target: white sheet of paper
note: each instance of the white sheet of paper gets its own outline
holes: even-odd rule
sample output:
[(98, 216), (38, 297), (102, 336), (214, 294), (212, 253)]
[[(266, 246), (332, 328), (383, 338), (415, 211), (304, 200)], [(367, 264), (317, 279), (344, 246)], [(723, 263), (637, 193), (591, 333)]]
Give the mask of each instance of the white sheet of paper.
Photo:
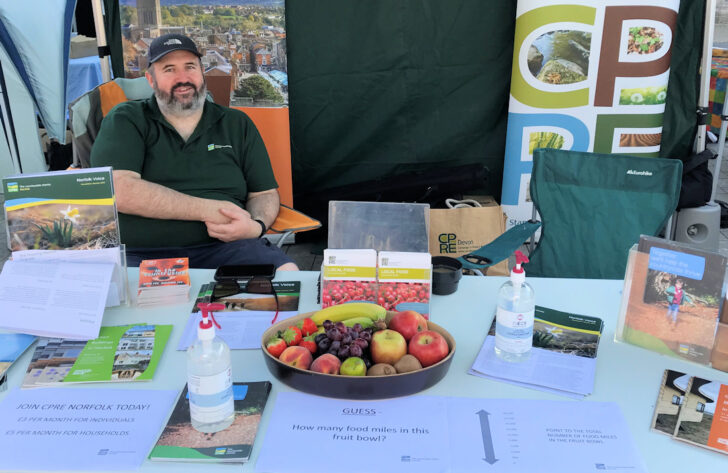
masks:
[[(324, 398), (296, 392), (280, 392), (277, 397), (274, 410), (255, 469), (260, 473), (282, 473), (308, 471), (383, 472), (422, 473), (447, 471), (449, 460), (448, 432), (446, 414), (446, 398), (415, 396), (383, 401), (355, 401)], [(316, 464), (301, 465), (311, 458), (316, 458)]]
[(82, 263), (17, 261), (11, 260), (6, 262), (0, 275), (0, 327), (8, 330), (48, 337), (87, 340), (98, 337), (112, 272), (114, 268), (113, 263)]
[(457, 426), (450, 440), (452, 472), (492, 471), (507, 473), (537, 472), (542, 473), (580, 473), (598, 471), (648, 472), (637, 451), (619, 406), (615, 403), (502, 399), (449, 398), (448, 417), (451, 426)]
[(504, 361), (496, 356), (494, 350), (495, 337), (488, 335), (471, 368), (475, 375), (481, 374), (489, 378), (513, 383), (522, 386), (566, 395), (572, 397), (576, 394), (580, 397), (591, 394), (593, 390), (596, 365), (596, 359), (561, 353), (534, 347), (531, 352), (530, 358), (522, 362), (516, 363)]
[(472, 368), (467, 371), (468, 374), (479, 377), (509, 384), (525, 388), (532, 389), (554, 394), (568, 397), (574, 399), (583, 399), (585, 395), (570, 392), (532, 384), (519, 382), (487, 375), (474, 370)]
[(284, 473), (301, 471), (301, 458), (308, 458), (312, 444), (323, 456), (318, 459), (325, 462), (323, 469), (357, 472), (488, 472), (519, 473), (531, 471), (542, 473), (581, 473), (589, 471), (612, 470), (640, 473), (647, 471), (637, 451), (619, 406), (614, 403), (416, 396), (380, 401), (360, 401), (338, 400), (284, 391), (278, 395), (256, 467), (257, 473)]
[(178, 394), (178, 390), (85, 389), (63, 388), (47, 388), (36, 390), (12, 390), (0, 405), (0, 456), (2, 468), (13, 471), (28, 470), (74, 471), (91, 470), (133, 470), (140, 467), (156, 440)]
[[(226, 342), (230, 349), (259, 349), (263, 333), (271, 326), (271, 322), (276, 312), (256, 311), (232, 311), (230, 312), (215, 312), (214, 316), (222, 329), (216, 329), (216, 335)], [(177, 350), (184, 351), (197, 340), (197, 328), (201, 319), (201, 312), (191, 314), (178, 344)], [(298, 311), (283, 311), (279, 313), (277, 321), (285, 320), (298, 314)]]
[(88, 250), (25, 250), (12, 252), (12, 259), (17, 261), (21, 260), (28, 261), (59, 261), (93, 263), (101, 263), (110, 262), (116, 265), (109, 285), (109, 289), (105, 307), (119, 306), (121, 302), (126, 302), (125, 285), (126, 279), (126, 273), (121, 261), (121, 251), (119, 247)]

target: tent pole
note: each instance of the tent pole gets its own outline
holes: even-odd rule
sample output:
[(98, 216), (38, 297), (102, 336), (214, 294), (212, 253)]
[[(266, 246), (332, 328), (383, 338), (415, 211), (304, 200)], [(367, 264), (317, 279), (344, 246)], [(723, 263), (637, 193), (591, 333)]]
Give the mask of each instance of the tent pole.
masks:
[[(712, 63), (712, 49), (714, 34), (714, 28), (716, 9), (716, 0), (706, 0), (705, 10), (704, 29), (702, 53), (701, 66), (701, 79), (698, 105), (702, 110), (706, 110), (709, 105), (710, 82)], [(706, 124), (699, 125), (696, 140), (696, 152), (699, 153), (706, 149)], [(714, 174), (718, 176), (719, 170)]]
[(1, 63), (0, 64), (0, 95), (2, 96), (2, 100), (0, 100), (0, 120), (2, 121), (3, 127), (15, 173), (22, 173), (22, 165), (20, 159), (19, 150), (17, 144), (13, 119), (7, 94), (7, 90)]
[(101, 71), (103, 81), (107, 82), (111, 80), (111, 75), (108, 57), (110, 54), (110, 50), (107, 44), (104, 22), (101, 0), (91, 0), (94, 20)]

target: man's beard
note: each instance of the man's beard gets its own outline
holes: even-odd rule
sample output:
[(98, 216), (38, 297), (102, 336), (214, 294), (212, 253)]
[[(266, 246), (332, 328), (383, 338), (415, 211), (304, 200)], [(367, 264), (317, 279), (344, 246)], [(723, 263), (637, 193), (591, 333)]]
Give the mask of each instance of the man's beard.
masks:
[[(206, 85), (204, 81), (198, 90), (191, 82), (174, 84), (169, 94), (159, 89), (155, 80), (153, 86), (155, 96), (159, 107), (163, 114), (181, 118), (193, 115), (203, 107), (207, 94)], [(174, 94), (175, 89), (184, 86), (192, 87), (195, 91), (192, 96), (192, 99), (187, 102), (181, 102)]]

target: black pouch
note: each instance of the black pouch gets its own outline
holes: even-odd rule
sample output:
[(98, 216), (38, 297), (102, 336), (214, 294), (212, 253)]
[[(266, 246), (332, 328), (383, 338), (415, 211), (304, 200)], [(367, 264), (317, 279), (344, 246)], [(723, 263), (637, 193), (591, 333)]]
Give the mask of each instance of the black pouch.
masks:
[(683, 161), (683, 172), (681, 190), (677, 209), (699, 207), (704, 205), (710, 201), (713, 182), (713, 176), (708, 167), (708, 161), (714, 157), (713, 152), (707, 149), (700, 153), (691, 155), (687, 159)]

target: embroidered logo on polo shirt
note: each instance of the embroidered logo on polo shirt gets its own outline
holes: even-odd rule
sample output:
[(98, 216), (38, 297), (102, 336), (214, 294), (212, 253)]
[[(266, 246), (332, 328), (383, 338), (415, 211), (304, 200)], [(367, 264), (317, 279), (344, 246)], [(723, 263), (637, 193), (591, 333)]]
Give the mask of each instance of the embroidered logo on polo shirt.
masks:
[(232, 148), (232, 145), (224, 145), (208, 144), (208, 148), (207, 146), (208, 151), (212, 151), (216, 149), (227, 148)]

